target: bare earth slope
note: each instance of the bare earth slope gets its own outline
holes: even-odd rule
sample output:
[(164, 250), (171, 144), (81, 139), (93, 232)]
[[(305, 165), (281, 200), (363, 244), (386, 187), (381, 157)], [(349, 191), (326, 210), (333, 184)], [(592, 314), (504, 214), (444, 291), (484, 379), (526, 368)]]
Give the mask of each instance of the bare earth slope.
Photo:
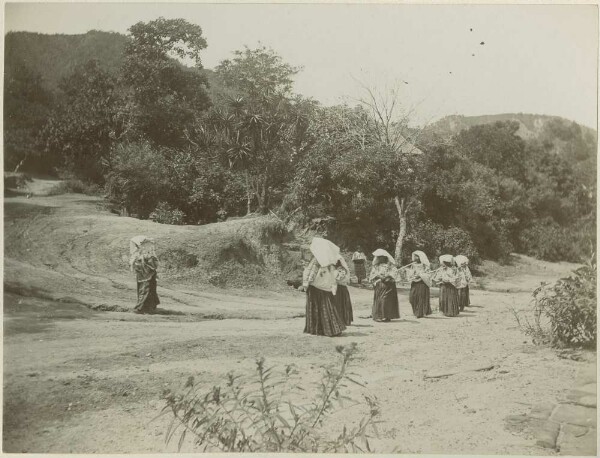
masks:
[[(193, 277), (167, 273), (160, 280), (161, 314), (141, 317), (128, 312), (135, 302), (135, 285), (127, 266), (128, 239), (135, 234), (151, 234), (162, 244), (193, 247), (217, 239), (245, 221), (199, 227), (166, 226), (113, 215), (101, 209), (100, 200), (80, 195), (5, 198), (4, 331), (4, 412), (3, 445), (5, 452), (85, 453), (174, 452), (177, 444), (164, 445), (164, 435), (169, 418), (154, 419), (161, 409), (160, 394), (164, 388), (180, 388), (190, 374), (207, 385), (221, 382), (226, 372), (252, 369), (255, 357), (264, 356), (270, 364), (297, 364), (307, 385), (318, 377), (319, 366), (336, 360), (335, 345), (357, 342), (360, 350), (354, 367), (367, 383), (367, 390), (378, 398), (382, 407), (381, 437), (371, 444), (378, 452), (437, 453), (549, 454), (527, 434), (506, 430), (505, 417), (529, 412), (534, 405), (553, 401), (571, 387), (577, 370), (593, 364), (591, 354), (578, 361), (559, 358), (553, 350), (534, 346), (517, 328), (510, 307), (523, 308), (529, 301), (531, 289), (543, 280), (550, 281), (569, 271), (574, 266), (543, 263), (520, 256), (513, 267), (502, 269), (486, 264), (485, 290), (472, 291), (472, 307), (458, 318), (446, 318), (436, 313), (429, 319), (414, 319), (404, 291), (401, 298), (401, 319), (390, 323), (375, 323), (369, 319), (373, 291), (351, 288), (356, 321), (341, 337), (333, 339), (303, 335), (304, 296), (295, 292), (224, 290), (194, 284)], [(359, 420), (355, 407), (339, 414), (339, 426)], [(424, 378), (425, 374), (460, 372), (445, 378)], [(492, 365), (492, 370), (476, 372), (467, 369)], [(194, 451), (193, 444), (186, 442), (182, 451)], [(356, 396), (365, 390), (357, 386), (350, 389)]]

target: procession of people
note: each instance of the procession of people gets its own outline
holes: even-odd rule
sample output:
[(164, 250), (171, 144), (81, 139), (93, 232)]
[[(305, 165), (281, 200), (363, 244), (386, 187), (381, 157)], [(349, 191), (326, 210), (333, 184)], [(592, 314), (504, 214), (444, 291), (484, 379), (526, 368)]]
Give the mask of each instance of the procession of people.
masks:
[[(432, 270), (427, 254), (419, 250), (413, 252), (411, 257), (412, 263), (398, 268), (395, 258), (388, 252), (380, 248), (373, 252), (373, 262), (367, 278), (366, 269), (367, 258), (360, 247), (352, 255), (356, 281), (359, 285), (365, 277), (373, 287), (373, 301), (371, 318), (375, 321), (387, 323), (400, 317), (398, 293), (396, 283), (404, 281), (410, 283), (409, 303), (416, 318), (423, 318), (433, 314), (430, 297), (430, 288), (435, 284), (440, 287), (438, 311), (447, 317), (456, 317), (469, 305), (469, 285), (472, 281), (472, 276), (468, 266), (468, 257), (461, 255), (454, 257), (448, 253), (439, 257), (440, 268)], [(306, 292), (306, 323), (304, 332), (315, 335), (334, 336), (340, 335), (353, 321), (352, 302), (347, 285), (350, 279), (350, 270), (338, 246), (325, 239), (314, 237), (309, 248), (311, 260), (304, 270), (302, 290)]]
[[(439, 288), (439, 302), (438, 311), (446, 317), (456, 317), (470, 305), (469, 285), (472, 281), (468, 258), (463, 255), (454, 256), (447, 254), (439, 256), (439, 268), (433, 270), (426, 254), (419, 250), (412, 252), (410, 264), (398, 267), (395, 257), (381, 247), (372, 253), (373, 259), (370, 271), (367, 276), (367, 257), (359, 246), (352, 256), (357, 285), (366, 279), (373, 288), (373, 300), (371, 317), (374, 321), (387, 323), (400, 318), (400, 312), (397, 282), (410, 283), (409, 302), (416, 319), (425, 318), (433, 314), (430, 290), (436, 284)], [(351, 271), (339, 247), (327, 239), (315, 236), (305, 252), (307, 262), (303, 272), (301, 290), (306, 293), (305, 333), (332, 337), (341, 335), (354, 320), (351, 296), (348, 287), (351, 276)], [(137, 302), (134, 308), (135, 313), (154, 313), (160, 301), (157, 294), (157, 279), (158, 261), (153, 240), (144, 236), (136, 236), (130, 240), (130, 268), (136, 274), (137, 286)]]

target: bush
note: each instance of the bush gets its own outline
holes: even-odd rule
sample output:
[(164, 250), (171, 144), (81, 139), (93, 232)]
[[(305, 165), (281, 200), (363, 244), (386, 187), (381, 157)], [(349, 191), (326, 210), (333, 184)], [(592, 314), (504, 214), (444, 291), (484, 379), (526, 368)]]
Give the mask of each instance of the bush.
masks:
[(184, 225), (185, 215), (181, 210), (172, 208), (169, 204), (164, 202), (160, 202), (154, 211), (149, 215), (149, 219), (161, 224)]
[(533, 292), (533, 317), (532, 322), (526, 318), (522, 320), (516, 313), (516, 318), (524, 331), (533, 337), (534, 343), (546, 343), (560, 347), (595, 347), (597, 338), (597, 324), (596, 320), (597, 306), (596, 286), (597, 268), (594, 260), (587, 265), (576, 270), (568, 277), (559, 280), (553, 284), (543, 284)]
[(595, 244), (595, 220), (590, 224), (579, 224), (575, 227), (562, 227), (550, 219), (537, 222), (531, 227), (522, 231), (519, 242), (526, 254), (541, 259), (554, 262), (558, 261), (581, 262), (585, 259), (586, 251), (591, 245)]
[(106, 176), (106, 191), (111, 202), (126, 210), (125, 214), (136, 213), (142, 218), (147, 218), (168, 192), (168, 178), (165, 178), (164, 173), (169, 168), (164, 152), (147, 142), (119, 144), (112, 150), (109, 167), (110, 171)]
[(175, 270), (183, 268), (190, 268), (198, 266), (198, 256), (179, 248), (174, 249), (169, 249), (161, 253), (160, 254), (160, 260), (162, 268), (169, 270), (173, 269)]
[(50, 196), (54, 195), (58, 195), (70, 193), (76, 193), (90, 195), (100, 195), (102, 192), (102, 188), (94, 183), (86, 183), (81, 180), (77, 179), (67, 179), (69, 180), (62, 181), (56, 185), (46, 194)]
[(404, 257), (408, 260), (413, 250), (423, 250), (430, 258), (434, 262), (435, 258), (443, 254), (464, 255), (468, 257), (471, 265), (475, 265), (479, 264), (480, 260), (478, 252), (474, 245), (468, 232), (456, 227), (445, 228), (438, 224), (428, 221), (424, 222), (416, 222), (405, 239)]
[[(173, 415), (173, 421), (166, 435), (166, 442), (171, 441), (179, 430), (179, 449), (188, 433), (193, 435), (195, 443), (205, 451), (240, 452), (309, 452), (314, 453), (371, 451), (367, 433), (371, 429), (375, 430), (376, 418), (379, 412), (376, 402), (365, 395), (368, 410), (357, 426), (350, 428), (345, 427), (337, 437), (329, 438), (325, 433), (327, 420), (335, 410), (335, 405), (344, 406), (344, 402), (353, 403), (351, 399), (340, 394), (340, 389), (345, 387), (348, 381), (362, 385), (353, 379), (354, 375), (347, 370), (356, 350), (356, 343), (348, 348), (341, 346), (335, 348), (342, 357), (340, 369), (326, 368), (311, 399), (298, 383), (297, 373), (292, 366), (286, 366), (285, 370), (277, 372), (273, 367), (267, 367), (263, 358), (256, 361), (256, 372), (251, 376), (228, 374), (225, 386), (216, 386), (203, 391), (196, 386), (193, 377), (189, 378), (181, 395), (167, 391), (162, 395), (167, 404), (162, 412)], [(299, 399), (309, 400), (300, 403)]]

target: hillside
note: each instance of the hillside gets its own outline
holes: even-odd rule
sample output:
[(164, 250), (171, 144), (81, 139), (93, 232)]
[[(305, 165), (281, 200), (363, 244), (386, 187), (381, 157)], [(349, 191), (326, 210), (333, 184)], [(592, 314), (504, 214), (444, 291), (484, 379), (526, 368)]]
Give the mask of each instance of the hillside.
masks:
[[(560, 357), (554, 350), (536, 345), (520, 331), (512, 312), (527, 310), (531, 291), (542, 281), (551, 281), (574, 269), (574, 265), (546, 263), (519, 256), (511, 267), (484, 263), (485, 282), (472, 290), (472, 306), (453, 319), (436, 314), (419, 321), (413, 316), (406, 289), (400, 290), (401, 319), (379, 324), (370, 318), (373, 296), (372, 290), (350, 286), (355, 321), (341, 336), (332, 339), (304, 334), (305, 295), (290, 290), (268, 291), (281, 279), (267, 269), (285, 258), (286, 234), (264, 228), (277, 228), (272, 218), (243, 218), (201, 226), (169, 226), (114, 215), (103, 209), (101, 199), (79, 194), (39, 195), (53, 183), (32, 181), (28, 188), (34, 195), (5, 197), (4, 353), (5, 357), (3, 449), (12, 453), (144, 453), (177, 452), (176, 441), (164, 444), (170, 415), (159, 415), (165, 404), (160, 395), (167, 389), (177, 393), (191, 375), (205, 388), (224, 383), (228, 373), (252, 373), (257, 358), (264, 356), (270, 366), (293, 367), (309, 401), (319, 383), (322, 365), (339, 364), (335, 346), (357, 343), (359, 350), (352, 370), (363, 384), (348, 384), (341, 393), (359, 401), (366, 395), (380, 400), (379, 437), (373, 438), (371, 448), (380, 453), (396, 452), (434, 454), (449, 450), (464, 454), (542, 455), (548, 451), (535, 444), (535, 439), (506, 421), (557, 399), (571, 386), (579, 367), (593, 368), (595, 354), (576, 354), (577, 361)], [(127, 314), (135, 303), (135, 279), (127, 266), (129, 237), (144, 233), (156, 238), (161, 264), (158, 291), (161, 303), (156, 315)], [(364, 407), (348, 404), (333, 416), (332, 425), (359, 423)], [(256, 282), (253, 289), (233, 290), (211, 285), (211, 275), (218, 274), (227, 286), (238, 282), (241, 271)], [(596, 434), (578, 432), (577, 444), (591, 443)], [(199, 452), (190, 439), (183, 444), (182, 452)], [(440, 348), (452, 348), (451, 352), (436, 351)]]
[(41, 76), (45, 86), (49, 89), (56, 89), (61, 79), (71, 73), (76, 66), (83, 64), (92, 59), (96, 59), (108, 70), (116, 72), (120, 66), (127, 41), (127, 37), (118, 33), (91, 31), (85, 34), (77, 35), (70, 35), (60, 34), (50, 35), (27, 32), (9, 32), (5, 37), (5, 72), (8, 76), (23, 67), (28, 68)]
[(520, 127), (517, 133), (520, 137), (526, 140), (531, 139), (538, 139), (550, 130), (555, 130), (561, 126), (578, 126), (583, 136), (590, 136), (595, 139), (597, 135), (596, 131), (586, 126), (580, 125), (572, 121), (556, 116), (519, 113), (505, 113), (501, 114), (476, 116), (469, 116), (455, 115), (447, 116), (426, 127), (426, 131), (445, 137), (452, 136), (467, 128), (477, 125), (494, 123), (500, 121), (513, 121), (519, 123)]

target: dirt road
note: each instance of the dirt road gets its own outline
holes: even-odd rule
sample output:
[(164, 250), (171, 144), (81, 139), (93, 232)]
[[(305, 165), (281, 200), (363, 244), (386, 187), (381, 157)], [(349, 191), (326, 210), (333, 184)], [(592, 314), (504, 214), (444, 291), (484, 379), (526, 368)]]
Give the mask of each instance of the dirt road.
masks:
[[(303, 335), (304, 296), (295, 292), (233, 291), (198, 289), (188, 282), (163, 281), (159, 291), (162, 314), (142, 317), (128, 312), (135, 298), (134, 283), (119, 254), (98, 247), (121, 243), (131, 234), (144, 233), (150, 223), (114, 216), (96, 209), (98, 202), (81, 195), (5, 199), (4, 391), (4, 452), (84, 453), (175, 452), (176, 444), (164, 445), (167, 416), (153, 420), (161, 409), (160, 392), (165, 388), (179, 389), (190, 374), (206, 385), (221, 383), (226, 372), (252, 370), (255, 357), (264, 356), (271, 365), (297, 364), (307, 385), (318, 378), (320, 365), (336, 361), (335, 345), (357, 342), (359, 351), (354, 365), (382, 406), (380, 437), (371, 444), (379, 452), (476, 454), (549, 454), (535, 445), (531, 437), (505, 430), (505, 417), (525, 413), (538, 403), (554, 400), (571, 385), (578, 368), (591, 364), (591, 353), (581, 362), (560, 358), (553, 350), (535, 346), (519, 331), (509, 307), (524, 308), (530, 299), (529, 287), (542, 280), (553, 280), (573, 266), (527, 262), (529, 285), (517, 276), (492, 279), (495, 291), (473, 290), (471, 307), (455, 319), (438, 315), (418, 320), (413, 317), (404, 291), (401, 298), (401, 319), (390, 323), (375, 323), (369, 317), (373, 291), (351, 288), (356, 320), (341, 337), (333, 339)], [(184, 237), (192, 229), (155, 225), (151, 228)], [(358, 411), (350, 409), (340, 416), (340, 425), (358, 420)], [(460, 372), (452, 376), (430, 379), (423, 376), (437, 372)], [(467, 369), (492, 365), (492, 370), (476, 372)], [(193, 444), (185, 443), (182, 451), (194, 451)], [(358, 395), (363, 389), (355, 386), (349, 394)]]

